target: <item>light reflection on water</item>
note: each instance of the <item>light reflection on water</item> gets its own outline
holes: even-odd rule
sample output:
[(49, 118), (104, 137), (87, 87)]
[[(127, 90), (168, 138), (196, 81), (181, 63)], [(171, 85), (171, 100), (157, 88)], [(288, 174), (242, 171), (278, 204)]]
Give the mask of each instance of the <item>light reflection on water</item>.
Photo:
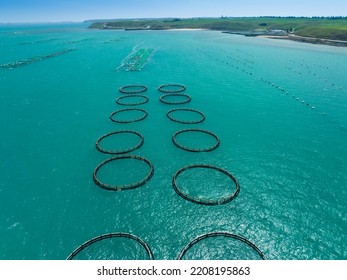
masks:
[[(0, 259), (64, 259), (80, 244), (98, 235), (110, 232), (130, 232), (145, 240), (153, 251), (156, 259), (175, 259), (182, 248), (198, 235), (213, 231), (228, 231), (246, 238), (259, 247), (268, 259), (345, 259), (346, 191), (346, 159), (347, 153), (346, 128), (347, 84), (342, 73), (346, 63), (346, 50), (288, 42), (277, 42), (211, 32), (149, 32), (93, 31), (74, 28), (72, 32), (26, 32), (24, 27), (19, 34), (5, 33), (3, 63), (53, 52), (73, 40), (76, 51), (10, 71), (1, 69), (0, 109), (2, 113), (0, 150), (2, 156), (0, 193), (3, 210), (0, 215)], [(144, 146), (132, 153), (146, 157), (155, 166), (154, 176), (145, 186), (129, 191), (115, 192), (102, 190), (93, 183), (92, 173), (97, 164), (109, 157), (95, 150), (95, 142), (103, 133), (123, 129), (137, 130), (145, 137)], [(230, 171), (238, 179), (241, 189), (239, 196), (229, 204), (218, 206), (197, 205), (179, 197), (172, 188), (172, 176), (183, 166), (196, 163), (212, 164)], [(158, 86), (167, 83), (181, 83), (187, 86), (186, 93), (192, 97), (192, 101), (179, 107), (196, 109), (205, 113), (206, 119), (203, 123), (190, 126), (213, 131), (221, 140), (221, 145), (213, 152), (195, 153), (183, 151), (173, 145), (171, 138), (175, 132), (188, 126), (170, 121), (166, 116), (167, 111), (178, 105), (161, 104)], [(146, 84), (149, 102), (140, 106), (148, 111), (148, 117), (140, 123), (113, 124), (108, 118), (111, 112), (124, 107), (115, 104), (119, 87), (129, 84)], [(141, 72), (120, 72), (114, 70), (139, 42), (146, 47), (157, 49), (156, 53)], [(209, 257), (209, 244), (196, 245), (195, 251), (190, 252), (192, 259), (202, 254), (207, 258), (249, 258), (244, 250), (229, 249), (234, 255), (223, 255), (226, 244), (220, 239)], [(190, 143), (200, 143), (198, 137), (187, 138)], [(30, 45), (19, 44), (28, 41), (43, 42)], [(130, 164), (123, 173), (128, 174), (132, 168)], [(270, 85), (260, 79), (268, 80), (276, 86)], [(313, 109), (300, 101), (309, 102)], [(134, 173), (141, 177), (141, 169)]]

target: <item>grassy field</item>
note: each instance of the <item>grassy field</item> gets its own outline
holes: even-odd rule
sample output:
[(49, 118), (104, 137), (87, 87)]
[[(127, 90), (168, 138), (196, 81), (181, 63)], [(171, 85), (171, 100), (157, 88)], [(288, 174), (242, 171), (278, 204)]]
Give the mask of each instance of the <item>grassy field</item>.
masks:
[(206, 29), (233, 32), (249, 32), (260, 31), (267, 32), (271, 30), (284, 30), (299, 36), (312, 37), (335, 40), (347, 40), (347, 17), (319, 18), (308, 18), (302, 17), (298, 18), (292, 17), (262, 17), (228, 18), (204, 18), (178, 19), (140, 19), (95, 21), (90, 26), (90, 28), (117, 29), (143, 29), (154, 30), (177, 29), (183, 28)]

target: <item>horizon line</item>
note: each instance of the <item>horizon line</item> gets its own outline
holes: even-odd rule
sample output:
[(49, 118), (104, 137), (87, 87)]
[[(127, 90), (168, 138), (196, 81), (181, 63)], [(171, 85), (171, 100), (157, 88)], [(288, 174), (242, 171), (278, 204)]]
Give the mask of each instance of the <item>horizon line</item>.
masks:
[(273, 15), (251, 16), (223, 16), (216, 17), (218, 16), (208, 16), (186, 17), (177, 17), (173, 16), (167, 17), (142, 17), (130, 18), (132, 17), (126, 18), (106, 18), (94, 19), (72, 20), (68, 20), (46, 21), (22, 21), (0, 22), (1, 25), (16, 24), (28, 24), (61, 23), (86, 23), (92, 21), (99, 21), (122, 20), (145, 20), (176, 19), (193, 19), (210, 18), (217, 19), (226, 18), (224, 19), (231, 18), (229, 19), (236, 18), (347, 18), (347, 16), (338, 15), (324, 16), (317, 15), (313, 16), (279, 16)]

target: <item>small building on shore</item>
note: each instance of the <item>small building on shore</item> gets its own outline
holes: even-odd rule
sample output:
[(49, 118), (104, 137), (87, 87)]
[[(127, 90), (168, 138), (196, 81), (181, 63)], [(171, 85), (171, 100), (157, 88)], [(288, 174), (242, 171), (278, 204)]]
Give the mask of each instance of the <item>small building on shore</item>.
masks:
[(273, 29), (275, 30), (270, 30), (268, 31), (268, 35), (277, 36), (284, 36), (288, 34), (287, 31), (278, 29)]

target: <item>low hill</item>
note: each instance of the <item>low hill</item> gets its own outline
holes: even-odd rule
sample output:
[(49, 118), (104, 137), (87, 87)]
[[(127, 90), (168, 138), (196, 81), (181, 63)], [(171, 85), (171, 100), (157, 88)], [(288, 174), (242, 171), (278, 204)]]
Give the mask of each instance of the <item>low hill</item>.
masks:
[(288, 33), (306, 37), (313, 37), (322, 39), (339, 40), (347, 41), (347, 17), (315, 17), (311, 18), (301, 17), (251, 17), (237, 18), (223, 17), (221, 18), (196, 18), (184, 19), (178, 18), (156, 19), (138, 19), (116, 20), (100, 20), (92, 21), (90, 28), (108, 29), (145, 30), (155, 30), (178, 29), (187, 28), (216, 30), (229, 32), (242, 33), (242, 32), (258, 34), (266, 34), (274, 30), (282, 30)]

